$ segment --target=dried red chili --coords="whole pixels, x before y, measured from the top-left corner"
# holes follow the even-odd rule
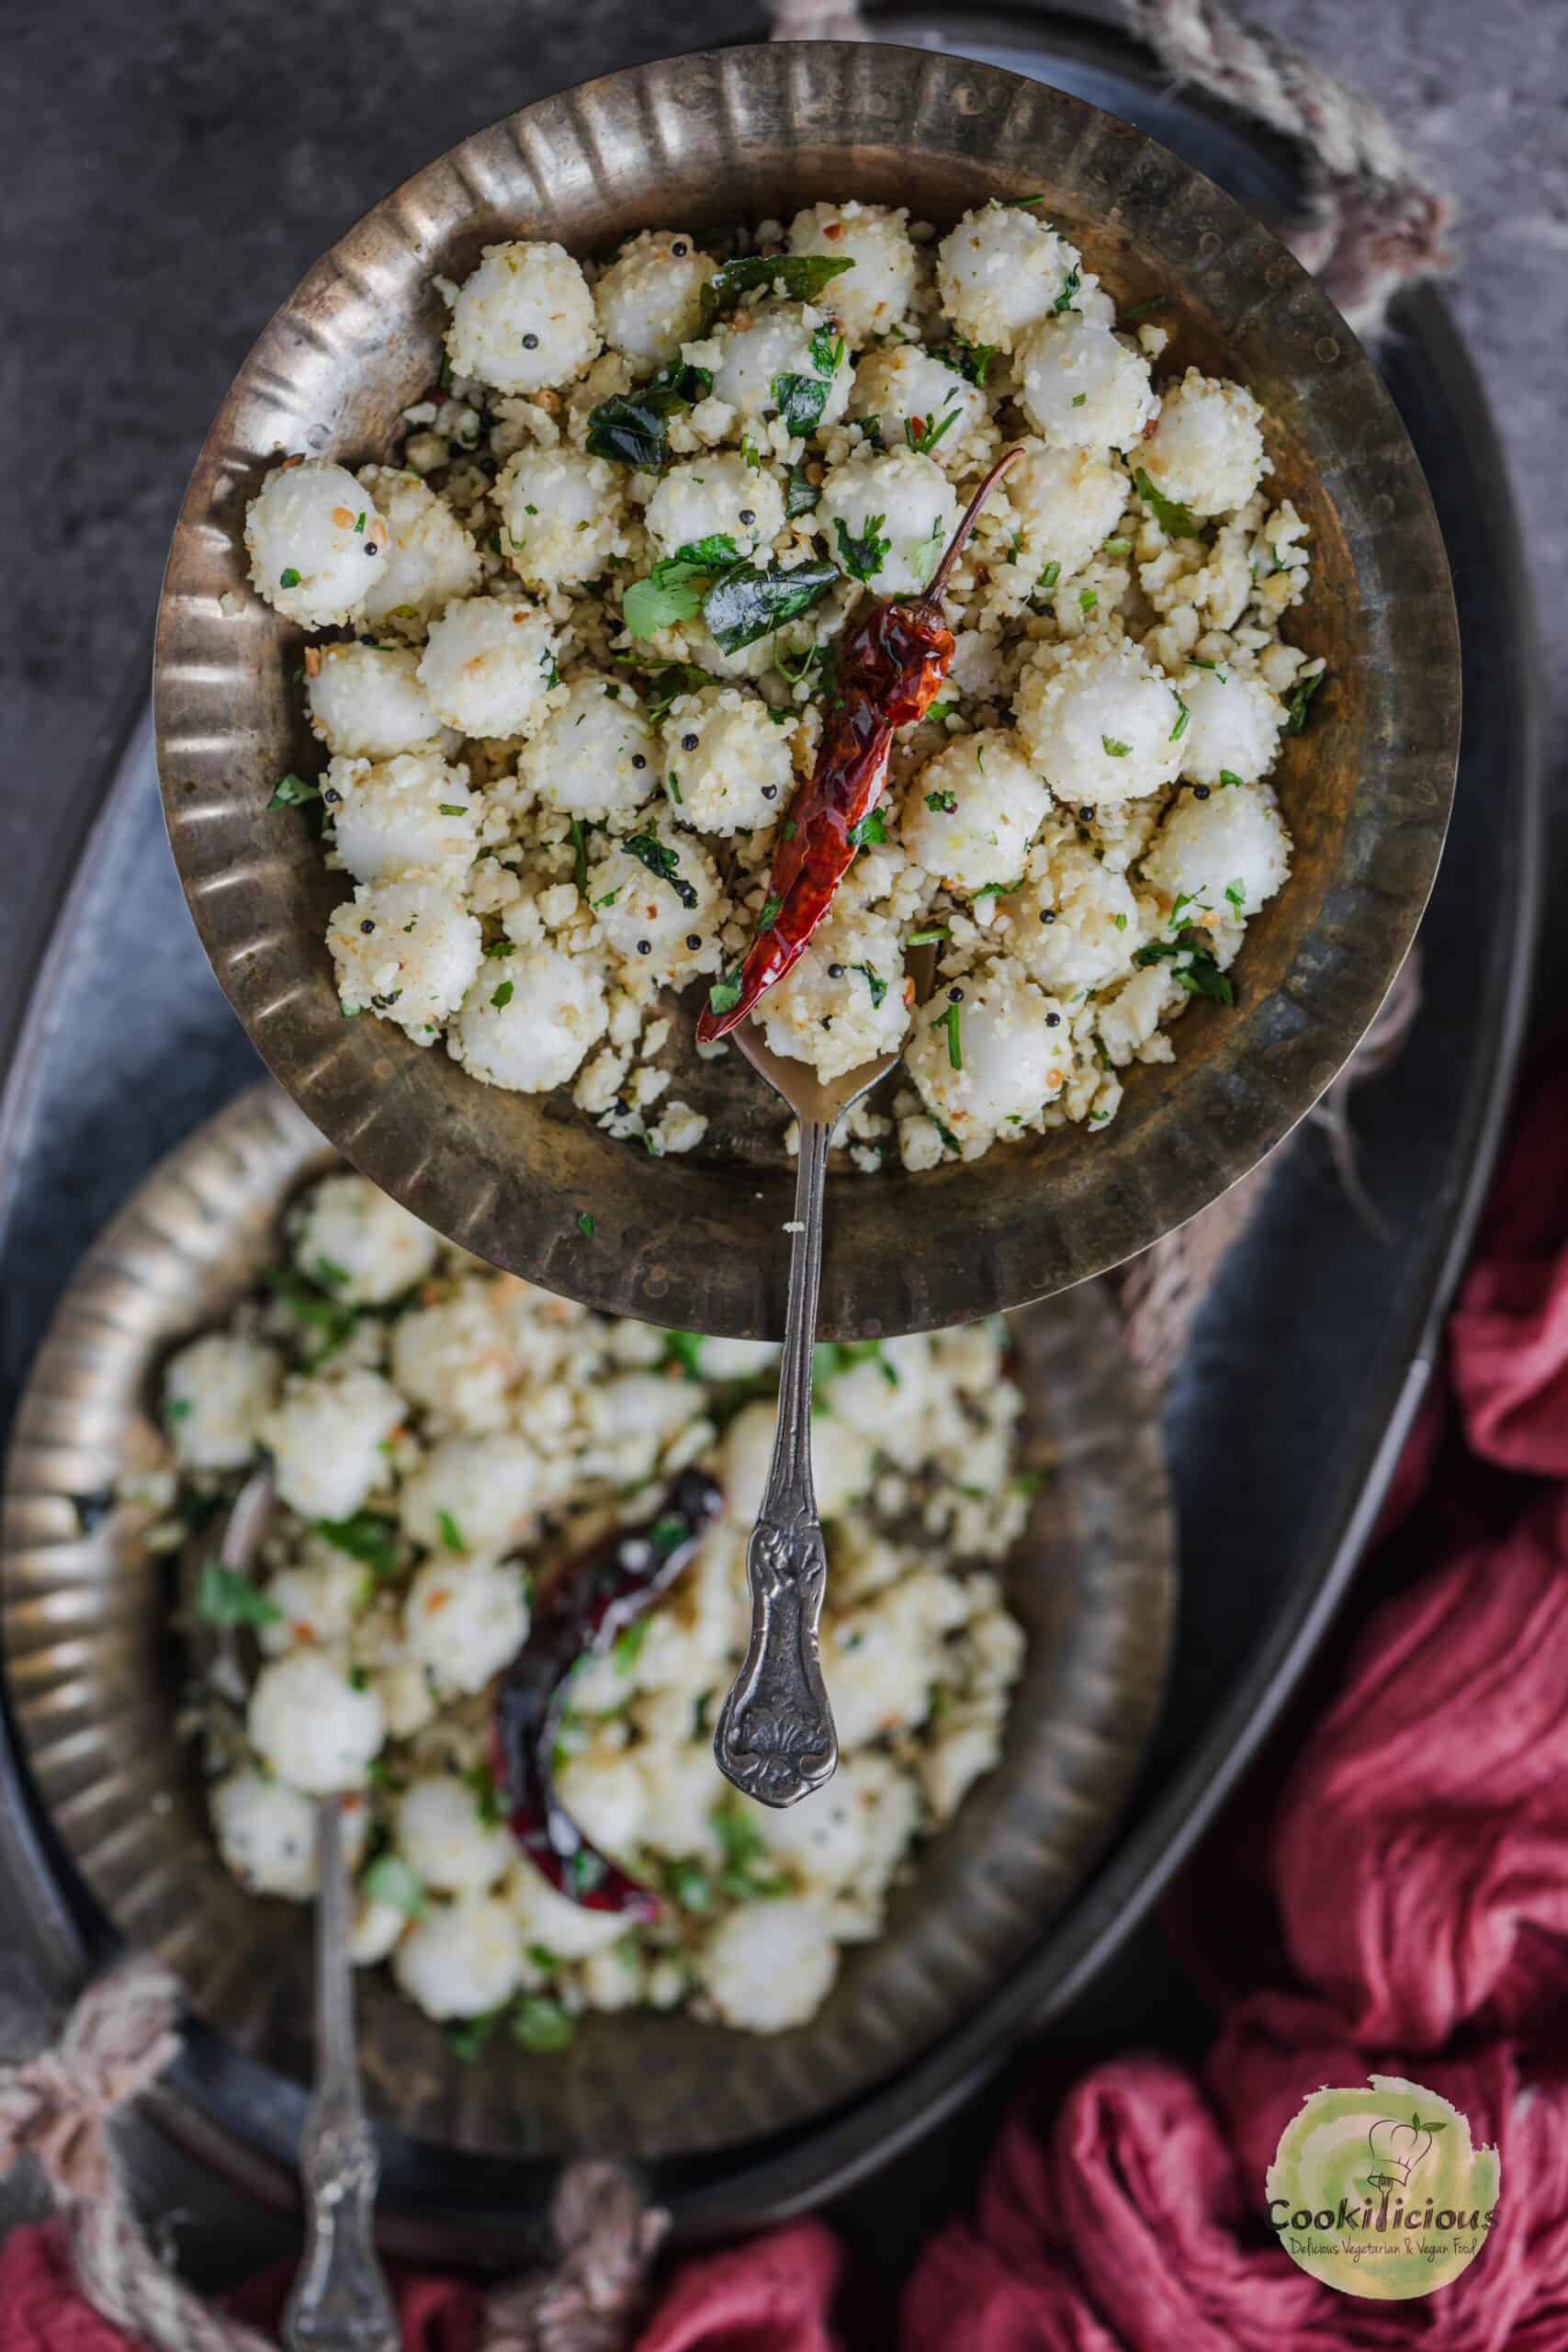
[[[518,1845],[556,1889],[587,1907],[647,1919],[659,1914],[660,1898],[591,1845],[555,1798],[553,1759],[570,1678],[584,1657],[602,1654],[667,1590],[689,1561],[707,1525],[722,1510],[722,1491],[708,1474],[694,1468],[680,1473],[659,1512],[649,1521],[605,1536],[563,1567],[549,1582],[535,1606],[527,1641],[500,1682],[492,1723],[492,1772]]]
[[[941,594],[982,506],[999,478],[1022,451],[1007,450],[990,469],[962,518],[929,586],[919,599],[878,603],[845,637],[837,665],[838,705],[827,717],[813,774],[796,792],[774,854],[764,910],[767,920],[736,971],[713,986],[696,1030],[700,1043],[713,1042],[738,1025],[799,959],[861,845],[860,829],[882,795],[895,730],[922,717],[940,691],[953,653],[953,639],[940,616]]]

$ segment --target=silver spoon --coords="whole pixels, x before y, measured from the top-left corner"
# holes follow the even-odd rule
[[[315,2077],[298,2155],[308,2224],[305,2252],[283,2312],[281,2335],[288,2352],[400,2352],[401,2335],[394,2304],[375,2248],[374,2214],[379,2157],[364,2102],[356,2050],[353,1971],[349,1951],[351,1901],[339,1801],[326,1796],[316,1806],[319,1886],[315,1949]],[[276,1498],[271,1472],[259,1469],[245,1482],[231,1509],[217,1556],[223,1568],[248,1576],[273,1513]],[[183,1577],[186,1614],[197,1636],[206,1635],[231,1696],[242,1693],[257,1661],[242,1657],[237,1627],[204,1628],[193,1603],[201,1566],[213,1556],[210,1541],[198,1536],[186,1547]]]
[[[743,1792],[773,1807],[788,1807],[832,1777],[837,1762],[837,1739],[819,1661],[819,1620],[826,1582],[826,1551],[813,1486],[810,1439],[813,1358],[819,1284],[826,1159],[836,1122],[900,1060],[901,1049],[865,1063],[824,1084],[803,1063],[773,1054],[750,1016],[729,1030],[748,1060],[797,1115],[800,1140],[788,1294],[775,1437],[761,1510],[747,1550],[752,1622],[747,1657],[720,1713],[715,1736],[715,1757],[724,1775]],[[983,506],[999,480],[1023,454],[1018,444],[997,458],[972,497],[919,603],[928,618],[939,617],[943,593]],[[919,1003],[927,1001],[935,982],[935,946],[915,947],[905,965]]]
[[[718,1716],[715,1757],[724,1775],[743,1792],[773,1807],[788,1807],[832,1777],[838,1760],[837,1739],[819,1661],[819,1621],[826,1583],[826,1549],[814,1491],[811,1458],[812,1373],[821,1263],[825,1174],[829,1140],[840,1118],[901,1060],[901,1046],[823,1083],[806,1064],[773,1053],[755,1023],[749,1020],[730,1034],[745,1057],[795,1113],[799,1124],[799,1150],[784,1340],[780,1370],[775,1438],[762,1505],[746,1553],[752,1620],[747,1657]],[[911,949],[906,965],[919,1003],[929,998],[935,979],[935,947]]]

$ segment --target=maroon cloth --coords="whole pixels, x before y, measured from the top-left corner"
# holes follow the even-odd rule
[[[678,2270],[652,2322],[638,2339],[635,2352],[840,2352],[840,2341],[828,2322],[841,2262],[837,2244],[828,2229],[810,2222],[778,2230],[739,2249],[689,2260]]]
[[[1264,2229],[1264,2170],[1306,2089],[1402,2068],[1392,2053],[1368,2051],[1332,2032],[1322,2011],[1267,1996],[1230,2020],[1206,2064],[1203,2084],[1156,2056],[1121,2058],[1093,2069],[1042,2132],[1026,2108],[1009,2123],[990,2161],[974,2222],[951,2225],[928,2251],[906,2297],[900,2352],[1298,2352],[1333,2346],[1348,2352],[1416,2343],[1447,2352],[1562,2352],[1568,2334],[1568,2086],[1556,2077],[1523,2087],[1512,2046],[1491,2042],[1471,2059],[1427,2061],[1422,2079],[1470,2118],[1476,2141],[1499,2147],[1505,2188],[1499,2219],[1480,2257],[1453,2283],[1421,2303],[1377,2303],[1337,2294],[1299,2270]]]
[[[905,2298],[900,2352],[1300,2352],[1418,2344],[1438,2352],[1563,2352],[1568,2344],[1568,1051],[1520,1117],[1450,1325],[1448,1380],[1422,1416],[1381,1522],[1420,1548],[1420,1579],[1376,1609],[1352,1644],[1328,1703],[1289,1759],[1278,1753],[1253,1772],[1173,1906],[1178,1944],[1224,2017],[1201,2079],[1156,2057],[1131,2055],[1094,2068],[1056,2108],[1020,2105],[989,2162],[973,2219],[952,2224],[926,2253]],[[1501,2215],[1475,2264],[1428,2300],[1388,2305],[1339,2295],[1300,2272],[1266,2231],[1262,2180],[1285,2124],[1316,2086],[1359,2083],[1373,2072],[1407,2074],[1454,2102],[1502,2158]]]
[[[75,2290],[61,2223],[54,2221],[14,2230],[0,2250],[0,2352],[141,2352],[141,2348],[93,2311]],[[481,2297],[472,2286],[417,2274],[393,2272],[405,2352],[469,2352],[476,2340]],[[292,2265],[253,2281],[230,2302],[234,2312],[257,2329],[275,2330],[292,2274]]]
[[[1473,1452],[1506,1467],[1552,1479],[1568,1479],[1568,1035],[1559,1038],[1540,1080],[1529,1091],[1488,1205],[1476,1258],[1465,1280],[1450,1325],[1452,1379]]]
[[[1568,1993],[1568,1489],[1546,1493],[1499,1543],[1471,1547],[1380,1611],[1350,1658],[1341,1696],[1307,1744],[1276,1815],[1269,1857],[1271,1883],[1293,1973],[1337,2006],[1353,2040],[1416,2053],[1441,2049],[1462,2023],[1547,2034]]]
[[[90,2309],[74,2291],[59,2223],[51,2222],[14,2230],[0,2249],[0,2344],[6,2352],[134,2352],[124,2336]]]

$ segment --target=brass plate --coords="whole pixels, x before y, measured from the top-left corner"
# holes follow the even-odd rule
[[[864,1335],[931,1327],[1057,1290],[1117,1262],[1186,1220],[1272,1148],[1330,1083],[1375,1012],[1409,944],[1438,859],[1452,789],[1459,720],[1457,640],[1446,559],[1422,477],[1397,415],[1361,348],[1323,294],[1269,232],[1198,172],[1126,124],[1045,85],[959,58],[873,43],[749,46],[629,69],[533,105],[463,142],[378,205],[313,269],[262,336],[221,408],[186,492],[164,583],[154,676],[160,764],[171,842],[190,906],[219,978],[266,1062],[319,1127],[379,1185],[478,1254],[590,1304],[718,1334],[781,1332],[791,1194],[777,1105],[736,1056],[681,1071],[675,1088],[714,1116],[701,1154],[658,1161],[607,1138],[565,1100],[488,1090],[379,1022],[341,1019],[322,932],[343,880],[326,874],[310,824],[265,805],[276,776],[310,752],[291,682],[300,641],[244,584],[244,507],[278,452],[326,452],[353,464],[387,454],[401,410],[433,380],[444,312],[432,273],[463,274],[495,236],[534,234],[592,252],[638,226],[784,214],[823,194],[898,202],[942,225],[987,196],[1038,192],[1122,303],[1157,297],[1173,340],[1162,364],[1236,372],[1270,410],[1276,480],[1313,526],[1314,594],[1291,627],[1334,674],[1305,736],[1287,745],[1279,785],[1297,844],[1294,881],[1251,928],[1235,1010],[1197,1003],[1181,1023],[1178,1063],[1135,1071],[1125,1106],[1104,1136],[1067,1129],[922,1174],[831,1178],[822,1297],[824,1332]]]
[[[802,2124],[897,2073],[974,2010],[1065,1910],[1110,1834],[1153,1725],[1168,1652],[1174,1595],[1173,1533],[1157,1440],[1104,1300],[1087,1289],[1014,1317],[1031,1403],[1029,1460],[1051,1475],[1008,1572],[1009,1598],[1031,1638],[1001,1766],[925,1851],[879,1943],[851,1952],[827,2007],[810,2028],[764,2041],[671,2016],[596,2016],[561,2058],[531,2059],[499,2037],[478,2064],[463,2066],[378,1970],[361,1977],[362,2043],[377,2117],[438,2145],[494,2154],[694,2155]],[[85,1529],[76,1502],[161,1456],[152,1406],[158,1365],[170,1346],[225,1314],[271,1255],[280,1198],[333,1157],[287,1098],[268,1084],[250,1091],[165,1161],[96,1243],[73,1280],[34,1367],[14,1430],[0,1527],[0,1623],[9,1700],[34,1787],[80,1876],[126,1939],[159,1952],[183,1979],[192,2008],[243,2051],[299,2082],[310,2069],[310,1918],[303,1908],[246,1895],[220,1867],[207,1823],[199,1768],[173,1728],[188,1664],[169,1623],[175,1568],[143,1549],[145,1515],[125,1509]]]

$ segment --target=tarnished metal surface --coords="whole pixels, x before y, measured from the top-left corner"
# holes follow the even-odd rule
[[[495,2036],[479,2064],[465,2066],[378,1970],[360,1979],[361,2051],[373,2114],[434,2146],[495,2154],[688,2155],[759,2140],[834,2109],[901,2070],[969,2017],[1059,1919],[1111,1832],[1156,1718],[1172,1627],[1172,1528],[1156,1434],[1105,1303],[1088,1289],[1019,1313],[1013,1326],[1031,1411],[1025,1459],[1045,1476],[1030,1529],[1005,1572],[1010,1602],[1030,1644],[999,1767],[924,1851],[878,1943],[852,1951],[820,2018],[803,2030],[760,2040],[677,2016],[607,2014],[585,2018],[572,2050],[544,2061]],[[184,1980],[192,2008],[235,2047],[301,2084],[310,2077],[311,1934],[309,1909],[248,1896],[220,1866],[208,1824],[198,1763],[175,1734],[175,1716],[192,1661],[171,1624],[177,1567],[145,1552],[146,1511],[101,1506],[114,1480],[163,1456],[155,1413],[158,1368],[169,1347],[226,1313],[273,1255],[279,1202],[332,1157],[298,1111],[270,1084],[252,1091],[164,1162],[86,1256],[38,1357],[15,1428],[0,1526],[0,1623],[10,1705],[32,1780],[56,1835],[98,1905],[128,1939],[162,1955]]]
[[[278,451],[300,449],[358,461],[385,454],[403,407],[433,379],[443,310],[431,273],[468,269],[487,239],[521,232],[589,252],[645,223],[784,214],[823,194],[897,201],[942,224],[986,196],[1038,192],[1122,302],[1160,297],[1171,368],[1194,363],[1244,378],[1271,412],[1275,488],[1292,496],[1314,532],[1314,591],[1292,629],[1334,673],[1306,736],[1287,745],[1279,784],[1297,844],[1294,881],[1251,928],[1236,1010],[1199,1003],[1183,1021],[1176,1065],[1138,1070],[1116,1123],[1100,1137],[1068,1129],[927,1173],[834,1177],[821,1299],[825,1332],[866,1335],[935,1325],[1058,1289],[1117,1261],[1181,1222],[1254,1164],[1322,1093],[1373,1014],[1408,944],[1436,869],[1451,793],[1459,714],[1455,626],[1446,562],[1421,474],[1397,415],[1358,344],[1310,278],[1263,227],[1192,168],[1130,127],[1056,90],[962,59],[881,45],[803,43],[741,48],[637,67],[529,107],[464,142],[373,209],[315,268],[262,336],[220,413],[184,503],[165,583],[157,649],[156,703],[165,813],[189,903],[220,981],[268,1063],[315,1123],[372,1178],[444,1231],[496,1262],[590,1303],[718,1333],[777,1335],[783,1328],[789,1185],[772,1107],[736,1057],[697,1066],[713,1125],[702,1154],[657,1161],[607,1138],[565,1101],[489,1090],[378,1022],[342,1020],[321,932],[340,888],[296,813],[265,811],[272,784],[306,749],[291,679],[299,639],[243,586],[243,509]]]

